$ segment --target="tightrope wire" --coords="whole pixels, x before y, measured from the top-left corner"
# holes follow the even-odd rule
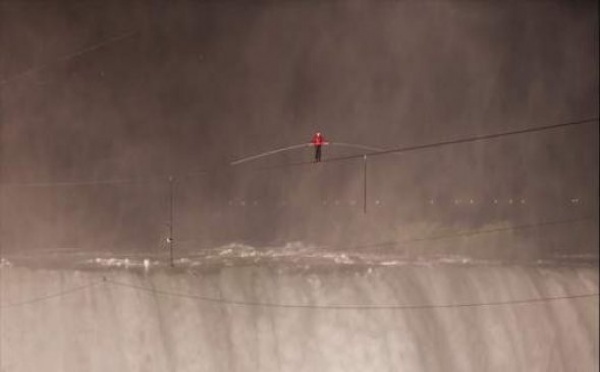
[[[402,147],[393,149],[373,151],[359,154],[327,159],[323,159],[320,163],[329,163],[353,159],[363,159],[365,155],[369,157],[395,153],[400,153],[464,143],[488,140],[504,137],[528,133],[534,133],[593,123],[598,121],[599,117],[594,117],[575,121],[565,122],[551,125],[534,127],[520,130],[510,131],[486,135],[468,137],[460,139],[445,141],[413,146]],[[232,168],[232,165],[236,165],[247,161],[267,155],[264,154],[276,153],[293,148],[307,146],[310,144],[301,144],[284,148],[238,160],[225,166],[221,166],[210,169],[186,172],[180,175],[166,175],[143,178],[131,179],[81,180],[82,181],[44,182],[14,183],[0,183],[0,187],[41,187],[82,186],[108,184],[143,183],[153,183],[159,180],[168,181],[171,176],[176,180],[189,176],[202,174],[207,175],[222,172],[224,168]],[[260,171],[313,164],[313,161],[306,161],[266,167],[254,168]],[[341,145],[348,145],[343,143],[337,143]],[[366,146],[360,146],[366,149]]]

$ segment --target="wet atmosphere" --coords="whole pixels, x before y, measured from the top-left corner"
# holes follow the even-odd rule
[[[585,371],[598,369],[599,53],[598,2],[374,1],[20,1],[0,0],[0,371],[521,371]],[[322,160],[316,163],[313,133],[323,132]]]

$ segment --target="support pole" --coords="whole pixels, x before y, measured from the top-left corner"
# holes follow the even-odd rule
[[[365,215],[367,212],[367,156],[365,153],[363,157],[364,169],[364,188],[363,186],[364,193],[363,198],[364,196],[364,204],[363,202],[364,210]]]
[[[174,180],[173,176],[169,176],[169,235],[167,239],[167,242],[169,246],[170,258],[170,266],[174,268],[174,243],[173,234],[174,200]]]

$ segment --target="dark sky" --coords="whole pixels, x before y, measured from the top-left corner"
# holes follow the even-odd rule
[[[360,203],[362,182],[361,162],[258,173],[254,167],[311,159],[307,148],[233,168],[227,165],[232,160],[307,141],[315,130],[322,130],[330,140],[384,148],[395,148],[589,118],[598,116],[599,83],[597,2],[541,1],[524,2],[258,1],[0,1],[0,176],[3,184],[151,178],[203,169],[218,170],[177,183],[177,222],[180,234],[210,244],[239,240],[260,243],[293,240],[332,242],[394,240],[406,226],[421,226],[473,228],[597,215],[598,173],[598,122],[563,130],[403,155],[381,157],[369,164],[370,200],[382,200],[382,209],[366,217],[353,207],[341,212],[323,207],[322,202]],[[149,249],[160,242],[164,233],[167,184],[159,179],[153,183],[64,187],[2,187],[0,211],[2,243],[5,249],[47,249],[59,247]],[[500,210],[488,204],[495,198],[531,200],[526,210]],[[454,200],[477,199],[480,209],[456,211]],[[357,151],[333,146],[326,149],[326,158],[351,154]],[[231,209],[231,202],[257,201],[257,209]],[[441,201],[437,211],[423,207],[431,198]],[[575,197],[583,200],[575,212],[569,201]],[[587,232],[597,241],[597,226]],[[571,225],[560,236],[573,235]]]

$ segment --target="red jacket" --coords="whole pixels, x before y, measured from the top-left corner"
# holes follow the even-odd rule
[[[324,144],[325,143],[325,139],[323,135],[320,133],[315,133],[313,136],[312,141],[311,141],[314,146],[320,146]]]

